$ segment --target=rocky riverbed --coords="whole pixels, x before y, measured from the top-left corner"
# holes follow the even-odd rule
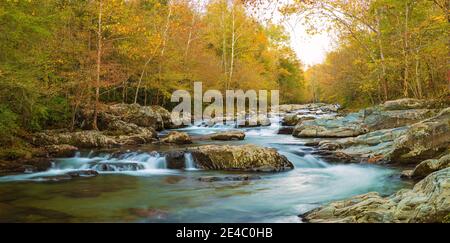
[[[448,161],[450,138],[450,111],[447,105],[428,101],[405,99],[390,102],[353,113],[342,113],[339,106],[326,104],[284,105],[275,108],[268,118],[259,117],[251,124],[220,124],[226,118],[218,118],[188,127],[178,127],[171,121],[169,112],[163,108],[121,104],[104,107],[100,113],[99,131],[89,130],[88,124],[92,114],[88,111],[81,111],[77,119],[78,131],[51,130],[35,134],[29,140],[40,149],[35,159],[0,162],[0,170],[4,176],[0,177],[0,221],[17,222],[89,222],[94,221],[197,222],[440,222],[448,220],[449,208],[449,185]]]

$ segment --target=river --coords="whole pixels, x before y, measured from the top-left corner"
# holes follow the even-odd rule
[[[400,180],[398,170],[381,166],[362,164],[329,164],[311,154],[312,149],[303,145],[310,140],[277,134],[279,127],[279,118],[274,117],[270,127],[252,128],[245,128],[246,137],[244,141],[223,142],[197,141],[192,147],[201,144],[243,144],[248,143],[275,148],[295,165],[295,169],[289,172],[272,174],[259,173],[261,180],[239,181],[201,182],[198,178],[204,176],[221,176],[225,174],[239,174],[235,172],[203,171],[195,169],[195,165],[190,157],[186,156],[187,170],[166,170],[165,158],[157,153],[174,148],[166,145],[151,145],[134,148],[123,148],[121,153],[94,151],[82,151],[72,158],[55,159],[53,167],[45,172],[6,176],[0,177],[0,222],[7,222],[230,222],[302,222],[298,215],[326,203],[364,193],[375,191],[383,195],[389,195],[400,189],[410,186]],[[47,179],[73,170],[86,169],[98,169],[98,166],[110,166],[109,172],[101,172],[99,177],[66,180],[51,180]],[[226,126],[212,127],[193,126],[181,130],[187,132],[194,138],[219,131],[232,129]]]

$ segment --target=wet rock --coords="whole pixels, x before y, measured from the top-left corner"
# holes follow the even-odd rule
[[[216,133],[210,136],[210,138],[213,140],[225,141],[240,140],[244,140],[246,135],[245,134],[244,132],[240,131],[227,131],[223,132]]]
[[[157,139],[157,133],[151,128],[140,128],[142,129],[136,131],[139,133],[136,133],[127,135],[123,135],[115,137],[114,137],[119,145],[138,145],[151,143],[156,141]]]
[[[283,118],[282,123],[283,126],[294,126],[298,124],[300,120],[300,116],[299,116],[296,114],[288,114]]]
[[[371,131],[383,129],[388,129],[411,125],[418,122],[436,115],[436,110],[424,109],[398,110],[384,110],[376,108],[366,109],[364,118],[362,122]]]
[[[69,176],[73,178],[86,177],[94,177],[99,175],[99,173],[97,171],[93,170],[79,170],[77,171],[73,171],[66,173]]]
[[[311,121],[316,119],[315,117],[305,116],[300,116],[296,114],[288,114],[283,118],[282,125],[285,126],[296,126],[296,125],[305,121]]]
[[[294,129],[294,128],[292,125],[291,127],[287,126],[285,126],[281,127],[278,131],[278,134],[283,135],[291,135],[293,133]]]
[[[80,150],[76,147],[71,145],[63,144],[59,144],[61,145],[49,145],[44,147],[45,151],[47,152],[48,156],[55,158],[56,157],[73,157],[78,150]]]
[[[121,171],[137,171],[145,169],[144,165],[139,163],[131,162],[110,162],[106,163],[98,162],[93,162],[89,164],[90,168],[96,171],[108,172]]]
[[[156,137],[156,133],[153,128],[146,128],[140,127],[135,124],[122,121],[122,120],[115,119],[108,123],[106,130],[110,132],[107,134],[118,135],[123,135],[136,134],[147,133],[151,130],[155,135],[155,139]]]
[[[185,151],[171,151],[166,153],[165,152],[165,157],[168,170],[169,169],[185,169],[186,165],[185,158]]]
[[[394,162],[405,163],[416,163],[431,158],[435,157],[450,147],[450,108],[446,108],[436,116],[410,126],[407,133],[395,140],[392,153],[390,155],[390,160]]]
[[[279,154],[275,149],[265,148],[253,145],[233,146],[225,145],[221,146],[217,145],[209,145],[195,148],[190,151],[197,165],[200,169],[211,170],[226,170],[249,171],[272,172],[277,172],[289,170],[294,168],[293,164],[284,156]]]
[[[377,163],[390,161],[390,154],[392,153],[394,141],[403,135],[408,131],[408,127],[400,127],[402,128],[386,129],[376,131],[356,137],[338,139],[336,140],[324,140],[319,143],[319,151],[331,151],[333,155],[328,157],[336,157],[340,162],[344,159],[354,162],[360,162]]]
[[[198,180],[202,182],[209,182],[228,181],[244,181],[257,180],[261,179],[261,177],[256,175],[237,175],[233,176],[207,176],[199,177]]]
[[[403,179],[411,179],[413,178],[413,174],[414,170],[406,170],[402,171],[402,172],[400,176]]]
[[[354,197],[348,200],[338,201],[314,210],[300,216],[305,221],[315,223],[414,223],[440,223],[445,221],[450,212],[450,167],[431,174],[414,186],[413,190],[404,189],[389,197],[383,198],[377,193],[370,193]]]
[[[176,144],[180,145],[187,144],[191,144],[192,142],[191,138],[190,137],[187,133],[183,132],[171,131],[167,136],[162,139],[161,138],[161,142],[171,144]]]
[[[412,172],[410,177],[417,179],[419,179],[423,178],[436,171],[437,171],[450,167],[450,154],[448,154],[443,156],[439,159],[432,159],[426,160],[422,162],[418,165],[415,168]]]
[[[52,166],[51,161],[47,158],[35,158],[27,160],[5,161],[1,161],[0,159],[0,174],[4,174],[25,173],[30,173],[46,171],[47,170]]]
[[[407,106],[394,105],[398,101],[390,101],[393,102],[382,105],[362,110],[356,113],[351,113],[344,117],[334,118],[330,117],[320,118],[313,121],[305,121],[300,123],[295,127],[293,135],[297,137],[333,137],[337,138],[348,137],[354,137],[378,130],[383,129],[390,129],[414,124],[428,118],[436,115],[436,111],[431,109],[418,109],[424,106],[413,105]],[[415,109],[399,109],[402,108],[409,108],[407,107]],[[393,110],[393,108],[398,108],[398,110]]]
[[[294,129],[293,136],[298,137],[352,137],[367,133],[369,129],[361,124],[361,120],[359,114],[354,113],[342,118],[322,118],[310,121],[305,121],[300,123],[296,125]]]
[[[395,163],[407,163],[414,164],[430,158],[435,157],[447,150],[450,144],[450,107],[441,112],[436,116],[411,125],[397,128],[378,130],[360,136],[333,140],[324,140],[319,143],[319,150],[326,151],[334,151],[335,154],[346,155],[358,162],[378,163],[382,162]]]

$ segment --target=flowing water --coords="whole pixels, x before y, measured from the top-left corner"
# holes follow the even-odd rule
[[[237,182],[224,181],[218,182],[202,182],[197,179],[203,176],[220,176],[239,173],[234,172],[204,171],[195,168],[195,162],[190,154],[185,155],[186,170],[167,170],[165,158],[161,153],[174,148],[170,146],[158,146],[152,145],[135,148],[121,153],[92,151],[85,151],[72,158],[55,159],[52,168],[45,172],[0,177],[0,222],[7,222],[300,222],[298,215],[328,202],[372,191],[387,195],[407,186],[399,178],[399,171],[391,168],[359,164],[329,164],[312,155],[312,149],[303,145],[308,140],[295,138],[289,135],[277,135],[279,118],[273,118],[271,127],[244,129],[247,136],[245,141],[223,142],[200,141],[192,146],[203,144],[256,144],[277,149],[295,165],[295,169],[289,172],[273,174],[259,173],[260,180]],[[233,128],[225,125],[210,127],[194,126],[182,130],[195,137]],[[89,169],[99,171],[100,177],[67,179],[63,176],[69,172]]]

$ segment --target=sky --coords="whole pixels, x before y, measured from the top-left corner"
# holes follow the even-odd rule
[[[322,63],[325,59],[327,53],[332,51],[334,45],[333,37],[328,33],[324,33],[312,35],[307,33],[306,29],[299,16],[291,16],[287,18],[278,11],[278,8],[291,0],[280,0],[269,3],[270,7],[266,5],[266,12],[260,12],[258,15],[264,19],[270,19],[272,22],[283,25],[291,38],[291,47],[305,66],[306,69],[311,66]]]
[[[328,33],[324,33],[313,35],[308,34],[305,27],[294,18],[283,22],[283,24],[291,37],[291,45],[297,54],[297,55],[306,67],[321,63],[323,62],[325,58],[327,53],[333,49],[333,39]]]

